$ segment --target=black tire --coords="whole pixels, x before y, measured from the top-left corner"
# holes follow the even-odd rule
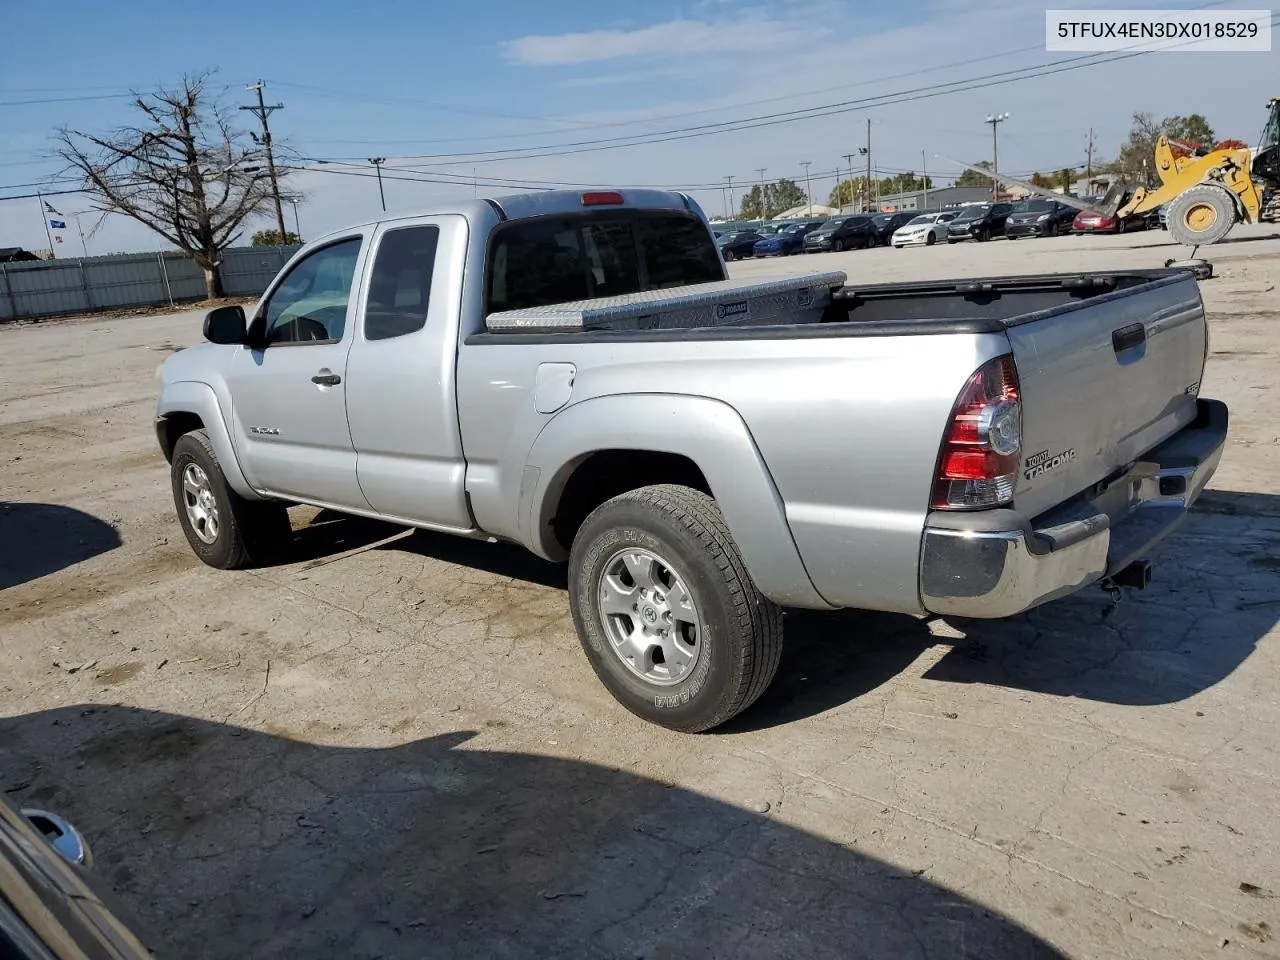
[[[731,249],[724,252],[724,260],[727,262],[731,262],[736,259],[734,254]]]
[[[251,501],[237,494],[227,483],[206,432],[198,430],[184,435],[175,443],[171,460],[171,484],[177,518],[189,544],[198,558],[208,565],[220,569],[235,569],[279,558],[291,539],[291,530],[286,505],[277,501]],[[188,468],[195,465],[207,479],[208,490],[216,507],[218,522],[211,530],[212,542],[206,542],[198,532],[187,509],[187,493],[184,479]]]
[[[1211,244],[1223,239],[1235,224],[1238,216],[1234,198],[1225,188],[1210,184],[1201,184],[1188,189],[1171,202],[1167,214],[1167,228],[1174,240],[1183,245],[1192,246]]]
[[[781,609],[758,592],[713,498],[684,486],[656,485],[633,490],[607,501],[590,514],[577,533],[571,550],[569,594],[572,615],[585,655],[602,683],[625,708],[648,722],[680,732],[702,732],[721,725],[753,704],[767,688],[777,671],[782,649],[783,629]],[[697,614],[697,656],[686,677],[664,684],[642,677],[615,652],[597,600],[607,582],[605,575],[622,550],[645,549],[682,578]]]
[[[832,252],[843,252],[844,248],[844,243],[842,239],[834,239],[832,243]]]
[[[926,242],[926,246],[933,245],[936,243],[936,237],[934,233],[930,231],[927,236]]]

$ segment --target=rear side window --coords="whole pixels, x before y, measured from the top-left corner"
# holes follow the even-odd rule
[[[379,243],[371,273],[364,325],[366,340],[383,340],[414,333],[425,326],[440,228],[432,224],[390,230],[384,233]]]
[[[591,298],[618,296],[650,289],[664,289],[721,280],[725,277],[714,238],[698,218],[679,214],[614,211],[525,221],[498,228],[491,246],[488,282],[488,312],[522,309]]]

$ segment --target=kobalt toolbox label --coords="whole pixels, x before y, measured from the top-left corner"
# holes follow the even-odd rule
[[[716,309],[716,317],[720,320],[726,320],[735,319],[747,316],[749,313],[749,302],[746,300],[727,304],[717,304]]]

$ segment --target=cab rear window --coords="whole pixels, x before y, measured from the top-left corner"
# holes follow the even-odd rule
[[[690,215],[636,211],[605,211],[521,221],[497,228],[490,246],[487,299],[489,312],[524,309],[591,298],[617,296],[652,289],[665,289],[725,279],[713,236],[700,219]]]

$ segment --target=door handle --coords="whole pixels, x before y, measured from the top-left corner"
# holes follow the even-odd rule
[[[335,374],[329,373],[321,373],[312,377],[311,381],[316,384],[321,385],[332,386],[341,383],[341,377]]]
[[[1126,350],[1144,343],[1146,339],[1146,330],[1141,321],[1112,331],[1113,350],[1118,354]]]

